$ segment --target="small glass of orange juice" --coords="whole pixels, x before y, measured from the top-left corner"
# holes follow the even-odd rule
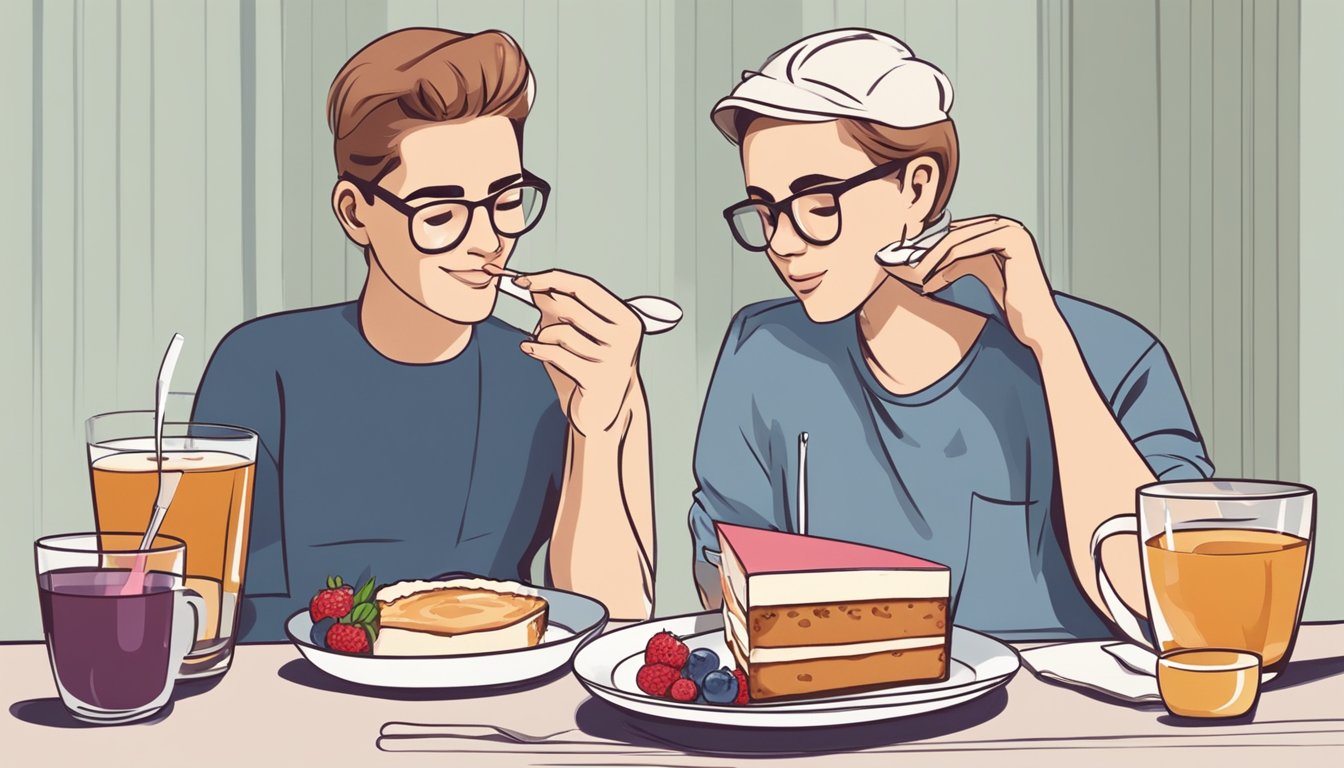
[[[1196,718],[1231,718],[1243,715],[1251,710],[1258,697],[1261,674],[1261,657],[1246,651],[1222,649],[1183,649],[1168,652],[1159,657],[1157,675],[1160,694],[1167,709],[1173,715]]]

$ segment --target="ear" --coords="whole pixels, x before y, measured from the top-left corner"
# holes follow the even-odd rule
[[[905,183],[903,192],[917,220],[927,220],[935,201],[941,175],[937,161],[929,156],[917,156],[906,165],[904,176]]]
[[[368,205],[362,193],[349,181],[341,180],[334,186],[332,194],[332,207],[335,215],[350,240],[361,247],[369,246],[370,238],[363,220],[363,214]]]

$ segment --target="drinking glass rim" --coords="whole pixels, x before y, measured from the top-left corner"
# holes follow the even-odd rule
[[[59,546],[57,542],[77,538],[91,538],[96,540],[104,536],[125,536],[137,541],[143,538],[144,532],[118,531],[58,533],[41,537],[34,542],[35,549],[78,554],[128,554],[140,552],[146,554],[163,554],[186,548],[186,542],[178,537],[161,533],[156,534],[155,539],[166,539],[173,543],[162,546],[153,546],[147,549],[140,549],[138,546],[126,549],[111,549],[101,546],[89,548],[79,548],[68,546]]]
[[[228,436],[211,436],[204,439],[213,439],[222,440],[244,438],[250,437],[259,439],[258,433],[252,429],[239,425],[205,421],[197,421],[165,420],[164,426],[190,426],[209,427],[235,431],[241,433],[237,438],[232,438]],[[151,409],[131,409],[127,410],[111,411],[96,414],[85,419],[86,436],[95,421],[107,417],[129,415],[147,415],[152,419],[155,411]],[[121,440],[139,437],[154,437],[150,435],[129,435],[110,439]],[[99,441],[87,440],[92,444],[103,444],[106,440]]]
[[[1140,486],[1137,491],[1139,497],[1212,501],[1254,501],[1293,498],[1315,495],[1316,491],[1312,486],[1289,481],[1271,480],[1260,480],[1249,478],[1208,478],[1197,480],[1159,481]],[[1258,491],[1242,491],[1215,488],[1216,483],[1231,483],[1252,484],[1263,489]]]

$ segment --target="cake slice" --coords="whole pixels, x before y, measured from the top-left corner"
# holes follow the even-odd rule
[[[401,656],[463,655],[521,649],[538,645],[547,625],[548,604],[534,588],[513,582],[471,578],[460,578],[440,581],[402,581],[382,587],[376,594],[380,627],[372,650],[375,655]]]
[[[720,523],[716,526],[722,554],[721,575],[726,640],[737,662],[748,675],[753,700],[814,695],[900,683],[941,680],[947,678],[951,628],[948,606],[951,573],[946,566],[889,550],[818,537]]]

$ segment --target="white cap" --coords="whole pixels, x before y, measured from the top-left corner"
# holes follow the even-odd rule
[[[743,71],[741,82],[712,109],[711,119],[730,141],[738,143],[734,122],[739,109],[778,119],[799,122],[819,122],[844,118],[867,120],[898,128],[916,128],[948,119],[953,97],[951,82],[936,66],[917,58],[903,42],[889,34],[865,29],[840,29],[816,34],[793,43],[769,57],[759,72]]]

